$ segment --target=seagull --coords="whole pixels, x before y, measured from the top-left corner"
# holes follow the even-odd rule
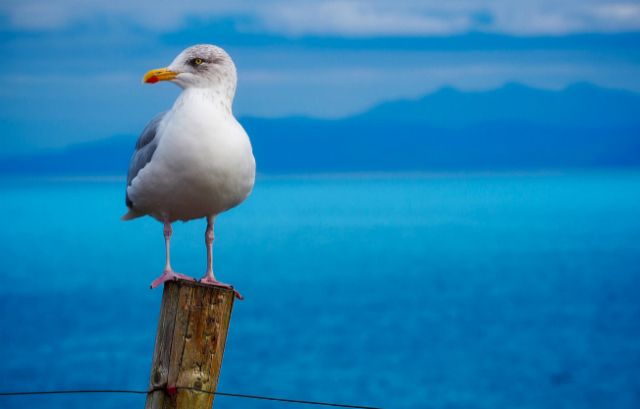
[[[194,280],[173,270],[170,263],[170,243],[173,222],[207,218],[205,240],[207,255],[207,269],[200,282],[234,289],[230,285],[217,281],[213,271],[214,222],[217,215],[242,203],[252,191],[255,179],[255,162],[249,137],[231,111],[237,83],[236,68],[229,54],[219,47],[207,44],[191,46],[180,53],[168,67],[148,71],[143,78],[143,83],[173,82],[183,89],[170,110],[155,116],[143,130],[137,142],[129,165],[126,192],[126,204],[128,211],[121,219],[129,220],[148,215],[163,223],[166,253],[166,263],[163,273],[150,284],[152,289],[169,280]]]

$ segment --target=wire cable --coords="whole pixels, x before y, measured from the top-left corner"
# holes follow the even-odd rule
[[[180,390],[188,390],[201,393],[205,393],[216,396],[221,396],[262,400],[311,405],[348,408],[361,409],[382,409],[376,407],[316,401],[301,400],[246,394],[218,392],[213,392],[190,387],[174,387],[173,392],[165,388],[161,389],[159,388],[148,391],[121,389],[94,389],[72,390],[31,391],[12,391],[0,392],[0,396],[16,396],[39,395],[83,394],[109,393],[114,394],[144,394],[144,395],[158,391],[163,391],[171,395]]]

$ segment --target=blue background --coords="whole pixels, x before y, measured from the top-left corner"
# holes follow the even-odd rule
[[[30,0],[0,3],[0,214],[4,215],[0,231],[0,390],[147,388],[161,292],[147,289],[165,262],[161,224],[147,218],[123,224],[125,173],[137,134],[155,113],[168,109],[180,90],[169,84],[142,86],[139,81],[146,70],[166,65],[186,46],[204,41],[227,48],[238,66],[239,86],[234,111],[252,138],[259,171],[255,190],[246,203],[220,216],[216,225],[215,264],[218,277],[237,286],[247,299],[235,304],[218,391],[399,408],[640,408],[640,171],[640,5],[605,0],[504,2],[490,0],[450,3],[432,1],[220,2],[192,0],[179,5],[114,0],[102,3]],[[0,407],[95,408],[143,407],[143,395],[0,397]],[[204,220],[174,225],[173,264],[178,272],[198,277],[205,271]],[[281,408],[284,404],[219,397],[215,408]]]
[[[636,172],[599,172],[577,174],[367,178],[280,178],[260,180],[252,197],[243,205],[218,218],[215,262],[219,278],[234,283],[247,299],[235,304],[218,391],[402,408],[460,407],[479,408],[509,407],[532,408],[546,407],[635,408],[640,401],[640,332],[637,290],[640,280],[638,242],[640,238],[640,175]],[[4,389],[127,388],[146,390],[161,292],[148,290],[148,284],[163,268],[162,226],[149,218],[120,224],[122,182],[61,181],[3,184],[2,213],[12,215],[4,223],[1,246],[5,255],[1,301]],[[77,396],[1,398],[3,407],[106,408],[143,405],[143,396]],[[199,277],[204,271],[203,221],[175,225],[173,248],[175,269]],[[218,397],[217,407],[276,408],[283,404]]]

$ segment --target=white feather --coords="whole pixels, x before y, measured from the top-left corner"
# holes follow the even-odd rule
[[[214,88],[186,88],[177,99],[173,107],[160,122],[157,135],[158,145],[152,159],[132,181],[127,190],[128,196],[134,204],[134,210],[140,213],[149,214],[162,221],[188,220],[216,215],[242,202],[252,192],[255,176],[255,163],[249,138],[231,112],[227,95]]]

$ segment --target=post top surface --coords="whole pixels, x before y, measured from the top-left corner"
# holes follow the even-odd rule
[[[215,289],[226,292],[234,293],[233,289],[217,285],[202,283],[198,281],[195,281],[179,279],[177,280],[166,281],[163,285],[172,285],[183,286],[198,287],[211,289]]]

